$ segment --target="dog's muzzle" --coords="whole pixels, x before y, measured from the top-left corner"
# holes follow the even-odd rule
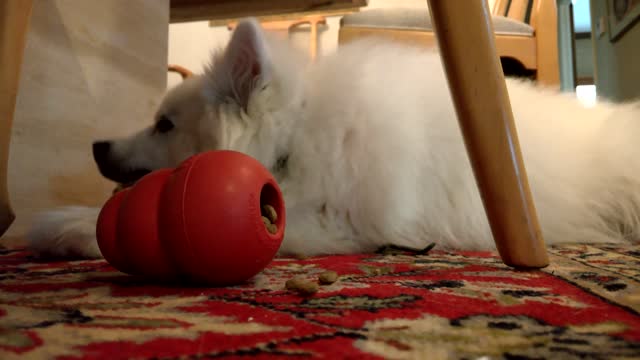
[[[111,155],[111,151],[112,143],[108,141],[100,141],[93,143],[93,156],[100,172],[105,178],[124,185],[130,185],[152,171],[145,169],[140,168],[136,169],[124,169]]]

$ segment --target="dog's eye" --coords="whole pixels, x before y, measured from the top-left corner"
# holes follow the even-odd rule
[[[174,124],[173,123],[168,117],[164,116],[162,116],[157,122],[155,126],[155,130],[160,133],[166,133],[170,131],[174,128]]]

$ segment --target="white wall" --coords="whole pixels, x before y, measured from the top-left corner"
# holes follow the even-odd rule
[[[230,33],[226,27],[209,27],[207,20],[199,22],[171,24],[169,34],[169,51],[168,60],[170,64],[177,64],[187,67],[193,71],[200,72],[208,61],[211,51],[218,48],[225,46],[229,39]],[[319,40],[319,55],[333,52],[337,47],[339,24],[340,16],[328,17],[326,30],[322,31]],[[427,8],[427,0],[369,0],[368,8],[410,7]],[[296,45],[306,49],[308,42],[308,32],[303,28],[291,35],[291,39]],[[179,75],[171,73],[168,77],[168,86],[170,87],[180,82]],[[495,0],[489,0],[490,7]]]

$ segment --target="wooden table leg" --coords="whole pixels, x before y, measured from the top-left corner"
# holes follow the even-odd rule
[[[548,266],[548,257],[528,183],[505,81],[496,50],[493,28],[487,0],[467,0],[463,2],[447,0],[428,0],[431,17],[450,88],[457,115],[497,248],[504,263],[514,267],[536,268]]]
[[[15,219],[15,215],[11,207],[8,191],[8,160],[12,126],[24,49],[31,16],[32,0],[2,0],[0,4],[0,237],[4,234]]]

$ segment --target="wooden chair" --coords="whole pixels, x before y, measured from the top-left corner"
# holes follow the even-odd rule
[[[541,85],[559,87],[560,81],[559,69],[557,15],[556,0],[496,0],[491,13],[497,53],[505,66],[517,68],[515,72],[524,75],[532,74]],[[341,21],[339,33],[339,43],[343,44],[350,41],[364,37],[375,36],[427,47],[437,46],[436,36],[431,18],[423,8],[383,8],[362,11],[344,16]],[[457,4],[459,12],[466,5]],[[476,29],[469,27],[464,27],[470,32]]]
[[[495,33],[487,0],[466,0],[462,7],[458,1],[444,0],[428,0],[431,20],[434,25],[435,34],[447,76],[452,97],[474,173],[497,248],[504,263],[513,267],[536,268],[548,266],[549,260],[532,197],[516,131],[510,102],[496,46]],[[469,53],[474,54],[473,63],[467,62]]]
[[[287,20],[267,21],[261,22],[261,26],[268,31],[282,32],[288,35],[291,30],[301,25],[308,24],[310,25],[309,52],[311,60],[315,60],[317,56],[318,46],[318,31],[319,25],[326,25],[326,18],[323,16],[316,15],[314,16],[305,16],[298,19]],[[233,30],[237,24],[237,22],[232,22],[227,25],[229,30]]]
[[[465,0],[463,7],[458,1],[446,0],[429,0],[430,16],[443,60],[455,108],[495,241],[501,257],[505,264],[516,267],[535,268],[548,266],[548,258],[531,195],[514,125],[513,116],[497,52],[493,26],[487,0]],[[5,0],[0,7],[0,28],[2,32],[0,51],[0,170],[5,170],[0,176],[0,197],[5,197],[0,209],[0,222],[4,226],[3,233],[14,218],[8,201],[6,168],[11,126],[18,84],[18,77],[30,14],[31,0]],[[474,53],[474,61],[471,65],[466,59],[469,53]]]

